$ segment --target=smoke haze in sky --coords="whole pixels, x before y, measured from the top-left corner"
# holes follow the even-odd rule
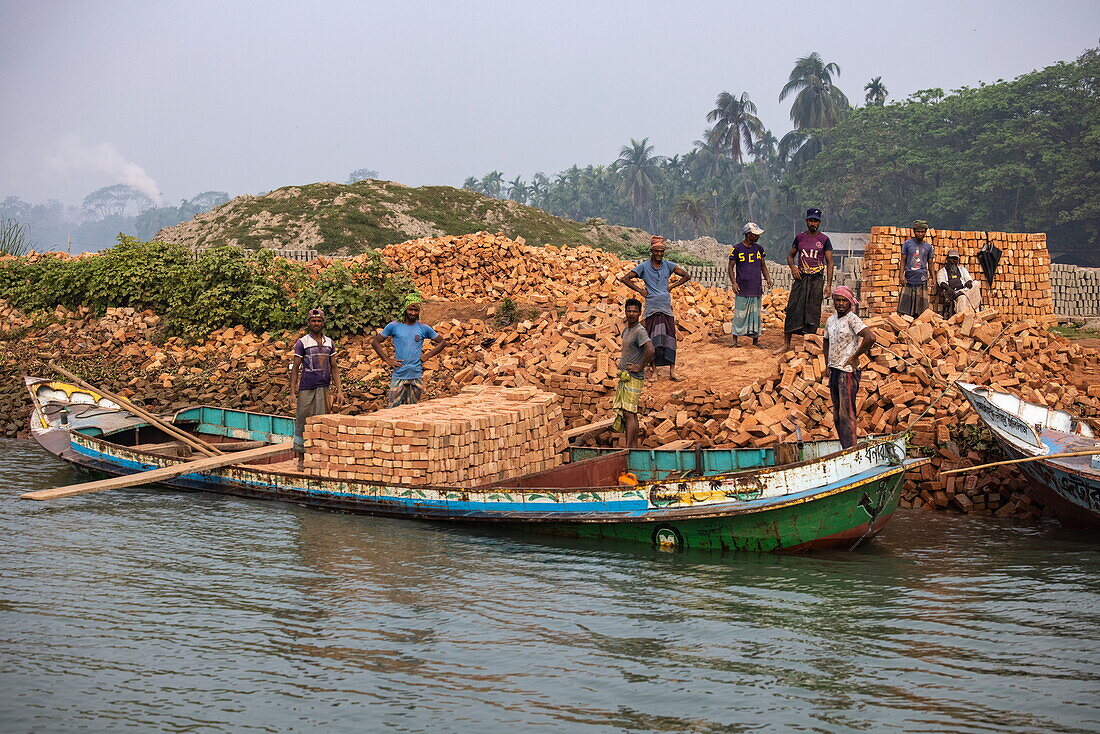
[[[79,173],[89,172],[103,175],[110,178],[110,182],[128,185],[144,194],[158,206],[163,204],[164,200],[155,181],[138,165],[125,157],[113,143],[104,142],[93,146],[84,145],[76,134],[67,134],[59,140],[54,153],[47,157],[47,164],[60,177],[67,177]]]
[[[862,103],[864,83],[881,75],[894,101],[931,86],[950,89],[1010,78],[1057,61],[1070,60],[1098,42],[1100,3],[1095,0],[932,0],[904,3],[874,1],[749,3],[729,1],[638,2],[401,2],[139,2],[0,1],[0,194],[77,203],[95,188],[122,181],[172,202],[210,188],[239,194],[322,180],[342,181],[353,169],[370,168],[404,184],[460,184],[464,178],[499,168],[507,177],[613,160],[629,138],[649,137],[658,154],[686,153],[707,125],[705,118],[720,91],[747,92],[776,138],[790,129],[789,108],[777,98],[796,59],[814,51],[842,67],[838,83],[853,103]]]

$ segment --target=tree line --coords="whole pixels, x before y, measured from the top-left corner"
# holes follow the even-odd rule
[[[768,231],[762,240],[772,257],[782,254],[800,225],[805,206],[824,208],[827,230],[864,231],[877,224],[904,225],[916,218],[929,219],[934,227],[970,230],[1047,231],[1054,251],[1081,260],[1097,250],[1100,167],[1097,91],[1098,51],[1092,48],[1074,62],[1064,62],[1009,80],[956,90],[928,89],[888,104],[889,92],[880,75],[863,85],[863,106],[853,106],[836,82],[842,69],[815,52],[797,60],[778,98],[791,101],[792,130],[779,140],[763,122],[747,93],[720,92],[706,118],[709,125],[688,153],[658,156],[648,138],[631,139],[609,163],[569,168],[551,177],[540,171],[526,181],[520,175],[508,181],[500,170],[467,179],[462,186],[493,197],[513,199],[580,222],[594,217],[684,239],[706,234],[728,243],[739,241],[744,221],[756,221]]]
[[[36,204],[29,203],[16,196],[9,196],[0,201],[0,218],[4,223],[0,235],[18,229],[21,233],[19,247],[9,242],[11,254],[18,254],[18,250],[65,250],[71,238],[73,252],[98,250],[111,246],[120,233],[127,233],[143,240],[151,239],[160,229],[186,221],[229,200],[228,193],[221,191],[204,191],[173,206],[156,206],[148,196],[136,188],[123,184],[115,184],[97,189],[84,197],[81,207],[66,205],[55,199]]]

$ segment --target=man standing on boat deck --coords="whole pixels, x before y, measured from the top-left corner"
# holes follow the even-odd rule
[[[829,373],[829,386],[833,407],[834,422],[842,448],[849,448],[857,442],[858,422],[856,415],[856,397],[860,381],[859,356],[868,353],[876,341],[875,333],[854,313],[858,303],[850,289],[842,285],[834,290],[832,296],[835,313],[828,318],[825,329],[824,351]]]
[[[762,281],[766,282],[768,291],[773,287],[766,263],[765,250],[757,243],[764,230],[752,221],[743,227],[744,240],[732,248],[729,256],[728,273],[735,295],[734,314],[731,331],[733,347],[738,346],[738,336],[749,336],[754,346],[758,346],[761,330],[761,307],[763,292]]]
[[[323,334],[325,320],[323,310],[316,308],[309,311],[307,321],[308,333],[296,341],[290,377],[292,395],[296,402],[294,444],[294,450],[298,455],[299,468],[304,460],[304,445],[303,434],[306,421],[309,417],[328,413],[332,407],[343,403],[344,397],[339,372],[334,361],[337,353],[333,340]],[[336,390],[334,396],[330,395],[329,389],[333,384]]]
[[[387,407],[419,403],[422,393],[423,362],[439,354],[449,343],[431,327],[419,321],[420,313],[420,303],[407,304],[402,322],[392,321],[372,338],[372,346],[380,358],[394,369],[387,397]],[[392,338],[395,357],[387,357],[382,350],[383,338]],[[422,356],[423,343],[425,339],[437,342],[434,348],[426,356]]]
[[[682,267],[673,262],[664,259],[666,249],[665,238],[655,234],[651,238],[650,259],[643,261],[619,278],[620,282],[641,295],[645,300],[645,314],[644,327],[654,345],[655,356],[651,365],[656,376],[656,367],[668,365],[670,380],[677,381],[681,379],[674,374],[676,355],[676,324],[671,303],[671,290],[691,281],[691,275]],[[642,279],[644,288],[634,284],[635,279]],[[671,280],[672,275],[679,276],[676,281]]]
[[[645,328],[640,322],[642,304],[638,299],[630,298],[625,303],[625,324],[622,334],[622,351],[618,366],[619,372],[619,380],[612,407],[615,414],[613,430],[617,432],[625,432],[625,448],[636,447],[638,427],[637,413],[645,378],[644,369],[655,356],[655,348]]]
[[[832,289],[833,275],[833,258],[831,241],[828,236],[819,231],[822,214],[821,209],[811,208],[806,211],[806,230],[795,237],[787,258],[793,278],[791,290],[787,303],[784,329],[784,349],[790,350],[792,334],[815,334],[819,328],[824,291]]]
[[[929,223],[923,220],[915,220],[912,226],[912,237],[903,244],[902,249],[899,276],[901,290],[897,310],[899,314],[917,317],[927,309],[930,284],[929,274],[933,259],[933,246],[926,238]]]

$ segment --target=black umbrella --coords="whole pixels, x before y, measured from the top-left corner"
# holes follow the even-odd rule
[[[1001,257],[1002,251],[990,242],[987,241],[986,245],[977,254],[977,258],[987,281],[991,287],[994,282],[994,277]]]

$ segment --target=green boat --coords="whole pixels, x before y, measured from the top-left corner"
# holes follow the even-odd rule
[[[564,537],[613,539],[647,544],[666,549],[706,549],[752,551],[799,551],[823,548],[852,548],[881,531],[897,508],[904,473],[928,460],[907,458],[904,436],[871,439],[844,451],[835,440],[784,444],[772,448],[689,450],[607,450],[573,449],[573,461],[549,470],[479,486],[422,486],[325,479],[297,471],[290,452],[269,455],[255,461],[187,473],[157,483],[173,490],[207,491],[348,512],[470,525],[490,525]],[[62,381],[26,378],[33,403],[31,434],[47,451],[83,469],[115,476],[127,476],[186,463],[187,447],[160,428],[92,390]],[[177,428],[225,450],[286,443],[294,433],[292,418],[207,406],[196,406],[164,418]]]

